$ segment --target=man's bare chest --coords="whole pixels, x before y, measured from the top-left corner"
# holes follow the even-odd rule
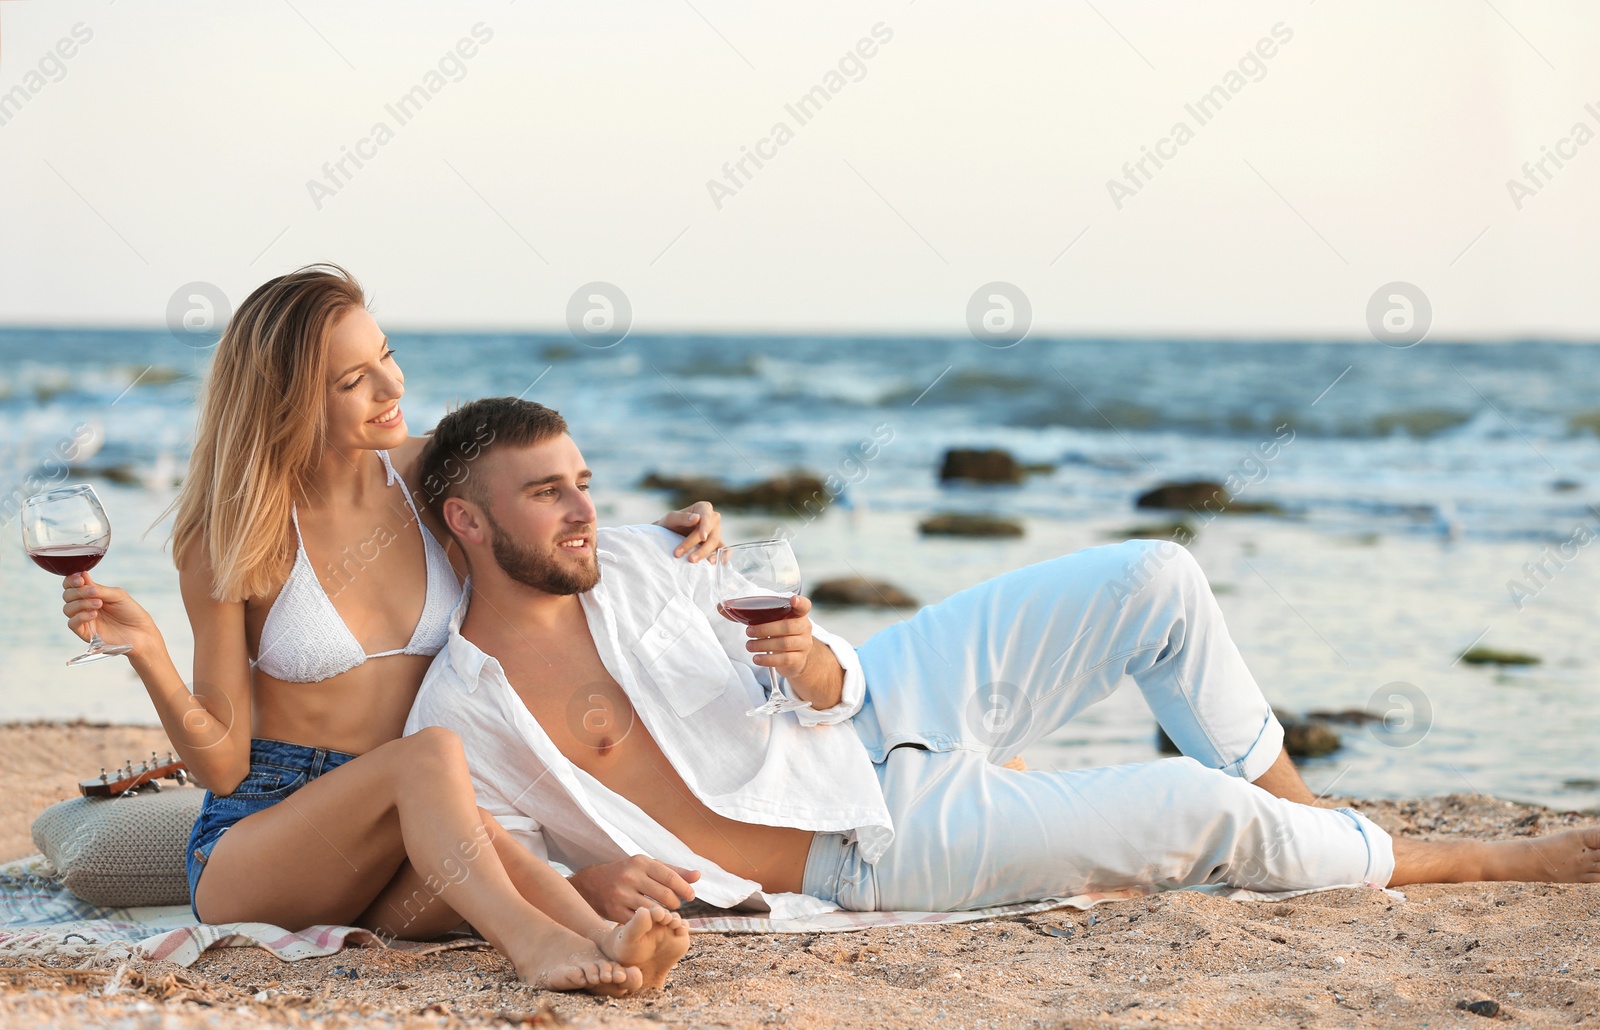
[[[616,776],[622,768],[648,758],[655,749],[624,690],[605,667],[589,638],[579,641],[527,650],[511,663],[502,663],[514,690],[554,744],[567,759],[604,782]]]

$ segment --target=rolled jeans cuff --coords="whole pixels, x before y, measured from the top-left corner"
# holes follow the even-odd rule
[[[1252,783],[1267,772],[1283,750],[1284,728],[1273,713],[1269,710],[1264,723],[1255,741],[1243,756],[1222,767],[1221,771]]]
[[[856,842],[845,834],[818,832],[813,837],[803,876],[801,892],[850,911],[872,911],[877,909],[877,894],[874,868],[861,860]]]
[[[1395,867],[1392,836],[1367,817],[1351,808],[1337,808],[1337,812],[1344,814],[1353,820],[1366,842],[1368,853],[1367,867],[1363,882],[1385,888],[1394,875]]]

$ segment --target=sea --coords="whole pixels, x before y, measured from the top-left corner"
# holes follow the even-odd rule
[[[992,576],[1080,549],[1157,531],[1173,514],[1136,508],[1135,498],[1160,483],[1211,478],[1266,512],[1193,519],[1191,550],[1208,576],[1233,636],[1269,701],[1287,713],[1363,708],[1378,720],[1337,727],[1343,746],[1301,766],[1312,790],[1362,798],[1477,793],[1583,811],[1600,805],[1600,637],[1595,621],[1600,562],[1600,345],[1534,339],[1492,343],[1426,341],[1403,350],[1373,342],[1295,340],[1028,338],[1002,349],[964,336],[631,335],[609,347],[590,347],[564,334],[392,331],[411,431],[422,434],[448,409],[474,397],[517,394],[561,410],[592,469],[603,524],[653,521],[669,498],[639,485],[646,474],[710,475],[741,483],[807,469],[839,491],[835,504],[805,518],[728,514],[723,532],[731,540],[790,535],[808,583],[853,574],[889,581],[926,605]],[[93,482],[112,516],[113,544],[95,577],[128,589],[156,616],[180,669],[189,669],[193,647],[168,549],[166,510],[185,465],[210,349],[163,330],[15,328],[0,328],[0,518],[0,720],[77,719],[155,724],[154,709],[125,662],[65,667],[82,644],[64,627],[59,582],[26,559],[15,516],[21,497],[42,482]],[[1027,750],[1034,768],[1093,766],[1158,758],[1154,718],[1130,680],[1113,695]],[[1036,469],[1021,485],[941,485],[937,471],[948,448],[1001,448]],[[1000,540],[921,536],[917,523],[936,512],[984,513],[1019,520],[1024,535]],[[858,642],[913,612],[903,608],[818,610],[816,621]],[[1470,647],[1522,652],[1537,664],[1489,667],[1460,660]],[[78,442],[76,468],[58,463]]]

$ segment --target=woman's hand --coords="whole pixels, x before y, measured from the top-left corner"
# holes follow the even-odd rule
[[[63,581],[63,612],[68,618],[68,626],[87,643],[97,631],[105,644],[130,644],[136,653],[142,653],[161,638],[150,615],[122,589],[94,583],[86,572],[66,577]]]
[[[685,537],[685,541],[674,550],[674,557],[683,557],[686,553],[690,562],[708,557],[724,544],[720,531],[721,515],[714,510],[710,502],[702,501],[683,509],[670,512],[655,523]]]

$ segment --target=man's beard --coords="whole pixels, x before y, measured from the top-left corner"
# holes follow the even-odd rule
[[[485,509],[485,514],[494,534],[492,553],[497,564],[508,576],[525,585],[552,595],[571,595],[585,592],[593,588],[600,580],[600,570],[596,559],[587,567],[567,567],[548,551],[522,545],[512,539]],[[592,544],[590,557],[595,558]]]

